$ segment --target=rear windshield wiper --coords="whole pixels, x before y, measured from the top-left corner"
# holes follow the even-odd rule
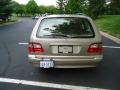
[[[45,35],[42,37],[52,37],[50,38],[54,37],[52,38],[63,37],[69,37],[67,35],[63,34],[52,34],[50,35]]]
[[[72,35],[68,37],[72,38],[86,38],[93,37],[93,35]]]

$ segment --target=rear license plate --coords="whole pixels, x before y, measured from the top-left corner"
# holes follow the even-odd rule
[[[50,68],[54,67],[54,62],[51,60],[42,60],[44,61],[40,61],[40,67],[43,68]]]
[[[73,46],[69,45],[71,46],[60,46],[62,45],[58,46],[59,48],[59,53],[73,53]]]

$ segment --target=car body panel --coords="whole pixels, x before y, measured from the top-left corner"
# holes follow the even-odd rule
[[[88,16],[78,15],[50,15],[43,17],[38,20],[31,34],[30,41],[31,42],[35,43],[39,43],[41,44],[43,49],[44,49],[44,52],[40,53],[29,53],[28,58],[29,56],[29,60],[34,66],[39,67],[40,61],[41,61],[45,58],[51,59],[53,60],[55,64],[54,67],[57,68],[79,68],[92,67],[96,67],[97,64],[101,61],[103,57],[102,53],[100,54],[91,54],[87,52],[88,49],[91,44],[96,43],[101,43],[101,36],[99,32],[95,26],[91,18],[87,17]],[[88,20],[92,26],[95,35],[94,38],[40,38],[36,36],[37,31],[40,25],[42,20],[44,19],[51,18],[58,18],[58,17],[62,18],[69,17],[73,18],[71,17],[83,18]],[[62,51],[59,50],[63,49],[62,50]]]

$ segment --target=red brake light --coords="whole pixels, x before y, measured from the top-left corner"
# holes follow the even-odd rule
[[[28,50],[30,52],[38,53],[43,52],[44,52],[44,49],[43,49],[41,44],[37,43],[29,43]]]
[[[102,52],[102,44],[100,43],[93,43],[95,44],[91,44],[88,49],[88,53],[92,53],[101,54]]]

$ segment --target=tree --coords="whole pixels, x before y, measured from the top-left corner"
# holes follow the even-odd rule
[[[58,13],[58,9],[54,6],[45,6],[41,5],[40,7],[39,5],[39,12],[42,14],[48,13],[53,14],[57,14]]]
[[[111,14],[120,14],[120,0],[111,0],[110,7],[111,12],[112,10]]]
[[[57,3],[59,11],[59,13],[65,13],[65,6],[67,2],[67,0],[58,0]]]
[[[105,1],[106,0],[89,0],[89,15],[94,19],[98,18],[99,15],[104,14],[105,8],[104,9]]]
[[[43,5],[42,5],[40,6],[39,7],[39,13],[43,14],[47,12],[47,7]]]
[[[29,14],[33,14],[34,16],[35,13],[39,13],[39,8],[37,4],[34,0],[30,0],[27,4],[26,7],[28,15]]]
[[[13,9],[13,2],[10,0],[0,0],[0,19],[4,20],[5,22],[11,14]]]
[[[52,14],[57,14],[58,13],[58,9],[56,7],[52,6],[47,6],[46,8],[46,12]]]
[[[16,1],[14,4],[14,7],[13,12],[17,14],[18,16],[20,13],[21,17],[24,13],[25,15],[26,10],[25,7],[25,5],[18,4]]]
[[[85,6],[84,8],[85,4],[85,0],[69,0],[66,6],[66,8],[65,8],[67,13],[84,13],[84,12],[85,8],[84,10]]]

